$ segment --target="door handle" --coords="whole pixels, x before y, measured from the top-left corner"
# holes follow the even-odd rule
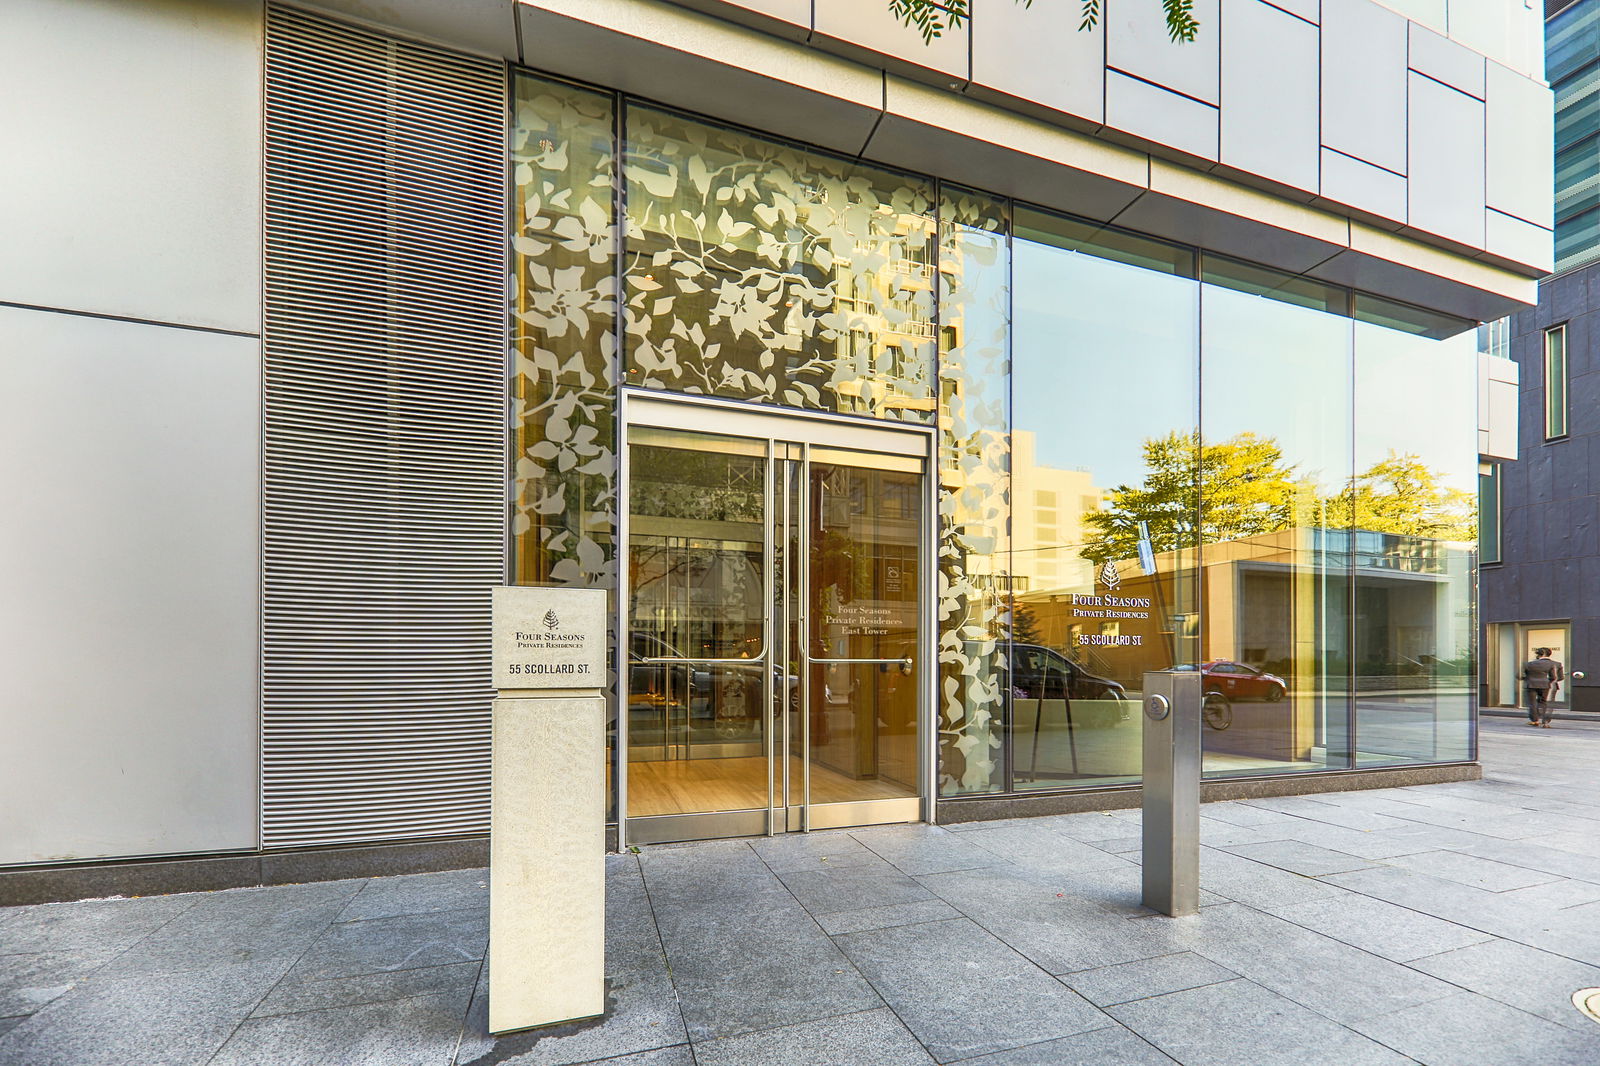
[[[908,654],[899,658],[808,658],[809,663],[824,665],[897,665],[902,673],[909,676],[914,672],[914,661],[912,655]]]

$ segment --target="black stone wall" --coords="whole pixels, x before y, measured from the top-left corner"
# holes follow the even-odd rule
[[[1566,655],[1568,670],[1585,670],[1590,676],[1568,688],[1574,710],[1600,711],[1600,361],[1594,348],[1600,337],[1600,262],[1542,282],[1538,306],[1513,317],[1511,353],[1520,366],[1519,460],[1502,463],[1502,561],[1480,569],[1480,619],[1481,623],[1571,621],[1571,647]],[[1566,323],[1569,394],[1568,436],[1545,441],[1543,343],[1544,330]],[[1486,641],[1480,646],[1485,670],[1494,650]]]

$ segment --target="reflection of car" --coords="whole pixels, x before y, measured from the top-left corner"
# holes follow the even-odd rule
[[[685,669],[672,663],[648,660],[678,658],[676,651],[669,643],[649,633],[635,631],[630,634],[628,700],[631,710],[652,710],[667,706],[680,709],[692,703],[703,704],[711,689],[710,673],[702,667],[689,666],[687,688],[685,692]]]
[[[1013,700],[1019,704],[1029,700],[1065,700],[1095,701],[1097,706],[1085,709],[1083,725],[1111,725],[1131,718],[1131,706],[1122,685],[1115,681],[1092,674],[1053,649],[1038,644],[1011,644],[1012,675],[1009,682]],[[1106,701],[1115,701],[1109,707]]]
[[[1278,676],[1241,663],[1225,660],[1214,660],[1200,665],[1190,664],[1175,666],[1173,670],[1201,672],[1203,690],[1208,695],[1219,693],[1231,701],[1252,700],[1280,701],[1286,696],[1287,684]]]

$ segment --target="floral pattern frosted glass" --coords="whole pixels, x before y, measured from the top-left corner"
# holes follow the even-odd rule
[[[652,109],[630,106],[626,126],[625,378],[631,385],[909,421],[929,421],[933,418],[935,334],[933,251],[935,228],[931,183]]]
[[[978,195],[948,189],[942,204],[938,271],[941,317],[939,433],[939,688],[940,790],[945,795],[993,791],[1004,787],[1001,753],[1004,735],[1006,628],[1009,606],[1009,560],[1007,536],[1009,501],[1009,250],[1004,205]]]
[[[512,524],[516,582],[602,586],[611,585],[618,471],[614,437],[616,318],[613,106],[610,97],[521,75],[516,80],[511,146],[512,188],[512,284],[510,414],[512,434]]]

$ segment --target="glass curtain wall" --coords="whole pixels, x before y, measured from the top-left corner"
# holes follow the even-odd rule
[[[1470,758],[1475,439],[1471,339],[1435,341],[1465,325],[1156,240],[521,73],[513,98],[511,451],[513,581],[615,586],[616,387],[625,385],[938,426],[939,791],[955,796],[1137,781],[1142,674],[1149,669],[1191,669],[1204,674],[1208,773],[1253,773]]]
[[[1345,501],[1352,469],[1352,342],[1347,291],[1208,255],[1202,269],[1200,489],[1202,554],[1202,691],[1206,706],[1204,738],[1207,771],[1218,774],[1323,769],[1348,765],[1348,507]]]
[[[1192,251],[1040,212],[1018,209],[1014,242],[1014,307],[1012,469],[1012,583],[1014,598],[1009,694],[1012,702],[1014,789],[1027,790],[1136,781],[1140,775],[1143,673],[1195,662],[1198,634],[1196,588],[1199,500],[1197,489],[1197,351],[1199,300]]]
[[[1469,333],[1441,341],[1364,321],[1355,322],[1355,474],[1350,495],[1354,608],[1355,747],[1359,766],[1469,759],[1474,748],[1476,484],[1474,363],[1476,355]],[[1362,318],[1377,301],[1358,296],[1356,311]]]

